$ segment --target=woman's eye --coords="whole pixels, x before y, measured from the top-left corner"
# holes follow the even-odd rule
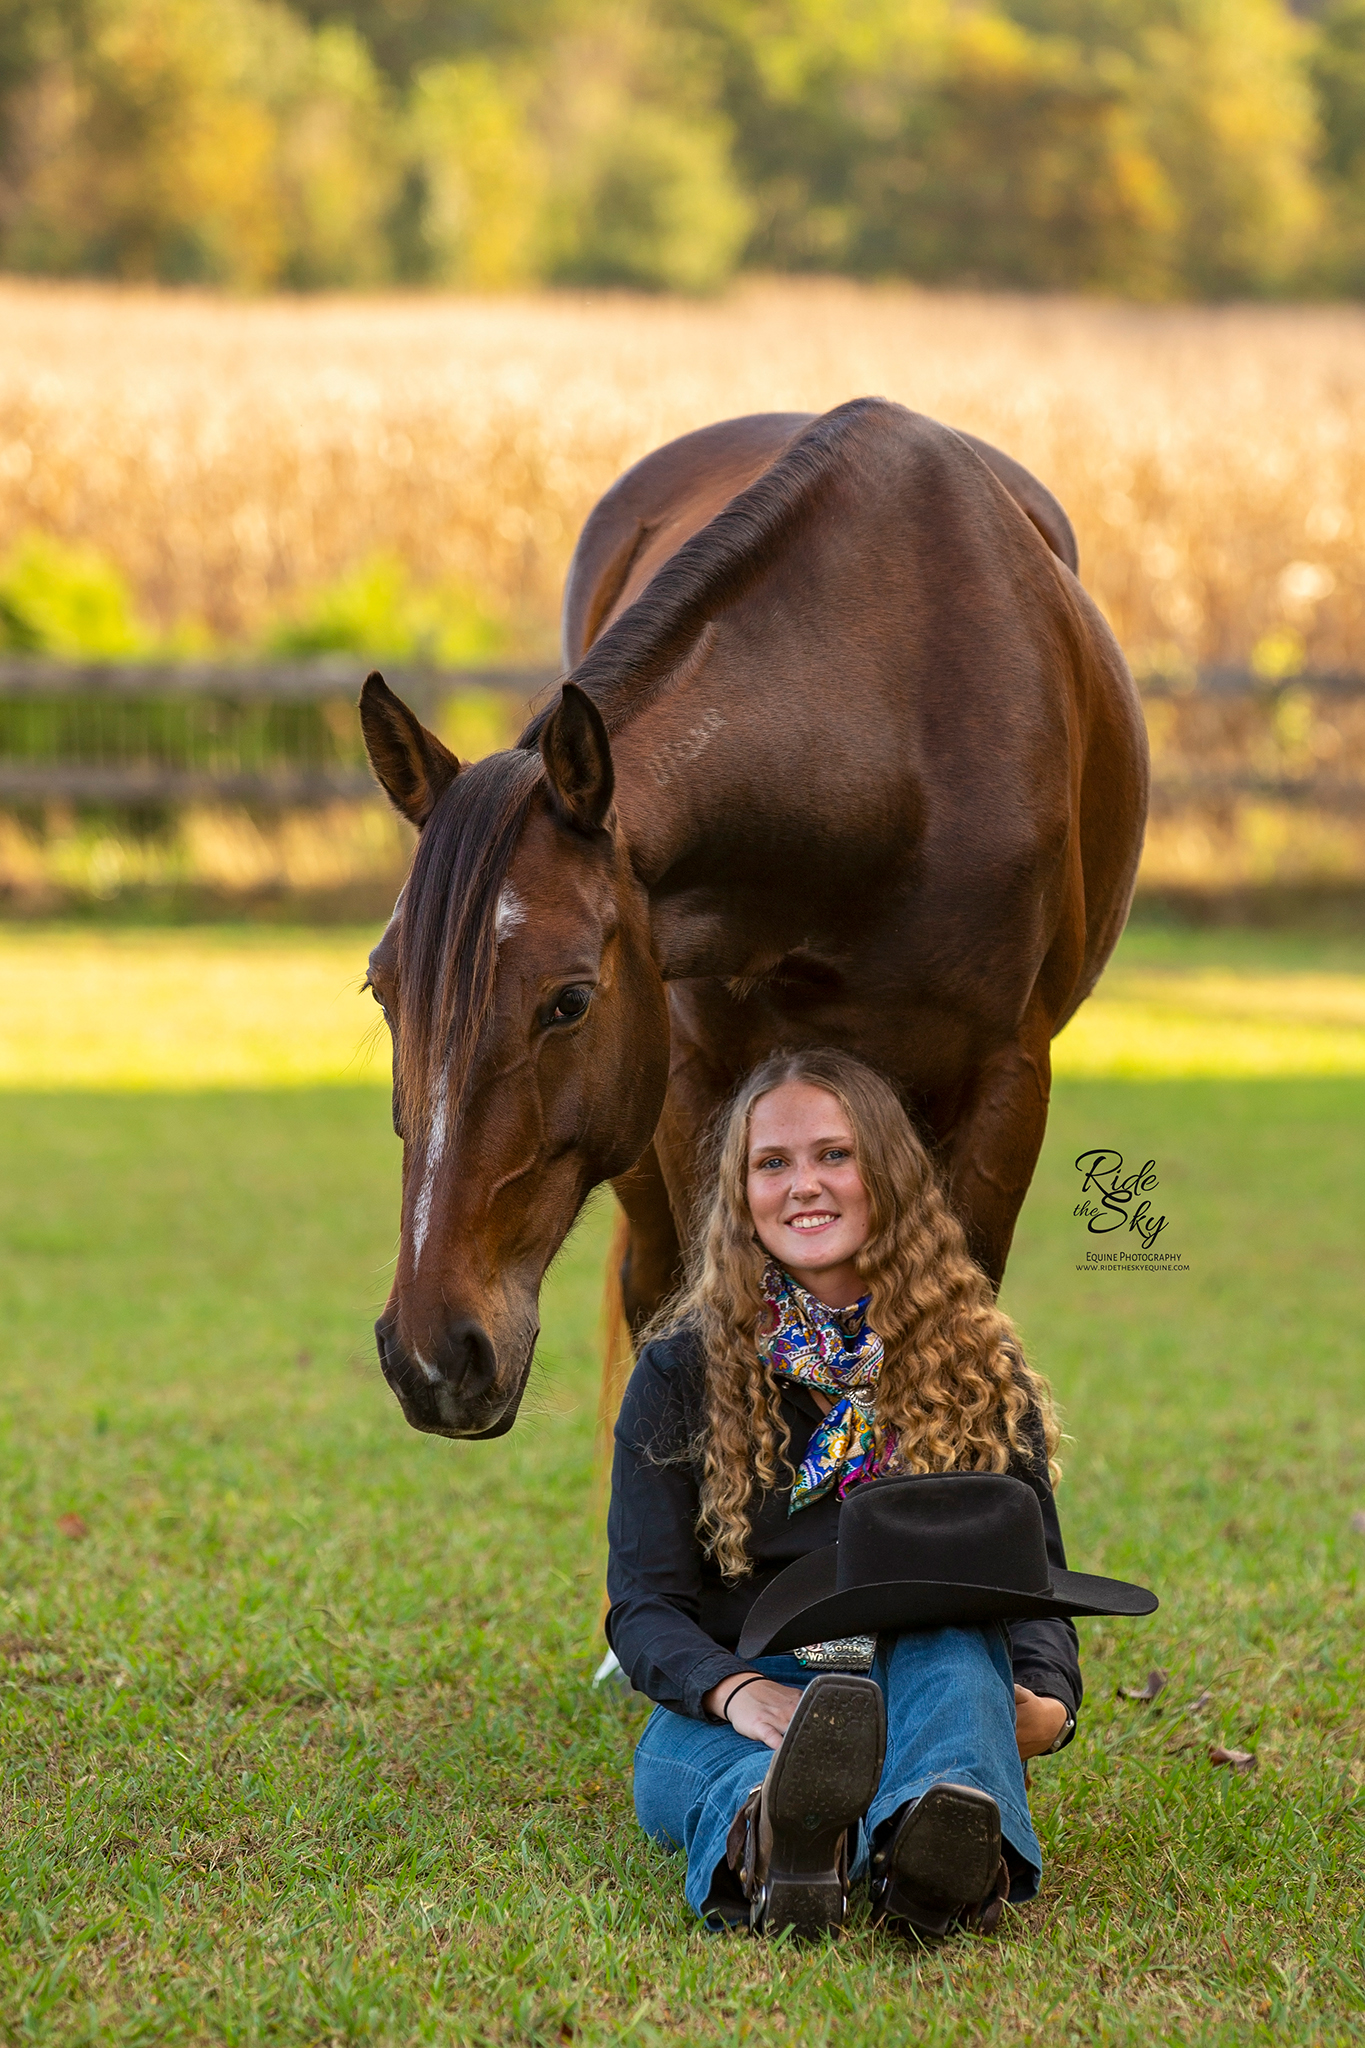
[[[564,1024],[577,1021],[585,1014],[590,1004],[592,993],[590,986],[573,985],[562,990],[557,997],[550,1021],[554,1024]]]
[[[840,1148],[831,1148],[824,1155],[827,1162],[834,1163],[841,1163],[851,1156],[847,1150]]]

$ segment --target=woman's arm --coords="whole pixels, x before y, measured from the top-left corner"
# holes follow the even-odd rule
[[[1013,1623],[1009,1625],[1021,1755],[1037,1755],[1049,1750],[1070,1716],[1079,1714],[1083,1693],[1077,1632],[1072,1621],[1058,1618]],[[1030,1485],[1039,1499],[1049,1563],[1055,1571],[1066,1569],[1066,1556],[1049,1474],[1041,1418],[1035,1408],[1023,1422],[1032,1455],[1011,1465],[1012,1472]],[[1041,1702],[1045,1712],[1040,1716],[1030,1702]],[[1045,1743],[1040,1738],[1048,1727],[1052,1729]],[[1038,1745],[1025,1749],[1025,1741]]]
[[[674,1342],[647,1345],[634,1370],[616,1423],[611,1503],[608,1520],[608,1640],[633,1686],[657,1703],[694,1718],[707,1718],[706,1698],[716,1688],[750,1669],[708,1635],[699,1623],[703,1554],[694,1528],[699,1504],[695,1474],[685,1455],[690,1434],[681,1380],[687,1363],[677,1357]]]

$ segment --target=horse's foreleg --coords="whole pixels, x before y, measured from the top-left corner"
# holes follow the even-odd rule
[[[602,1314],[602,1368],[597,1421],[598,1475],[603,1477],[610,1462],[611,1435],[633,1364],[638,1333],[679,1284],[681,1268],[677,1237],[652,1143],[635,1167],[612,1183],[620,1206],[608,1254]]]
[[[655,1148],[652,1142],[635,1166],[612,1183],[621,1211],[610,1249],[605,1301],[603,1367],[597,1419],[597,1485],[604,1493],[611,1464],[612,1431],[633,1360],[639,1332],[682,1282],[682,1264],[678,1236]],[[593,1683],[626,1693],[630,1690],[610,1649],[599,1665]]]
[[[603,1358],[598,1410],[598,1471],[604,1472],[609,1461],[611,1434],[633,1363],[639,1332],[681,1284],[682,1266],[679,1242],[655,1149],[652,1143],[634,1167],[611,1183],[621,1208],[609,1251],[603,1309]]]
[[[622,1307],[633,1337],[681,1284],[682,1266],[679,1238],[655,1146],[651,1143],[634,1167],[611,1183],[629,1224],[620,1264]]]
[[[969,1249],[997,1289],[1001,1282],[1019,1210],[1028,1191],[1045,1132],[1050,1089],[1049,1039],[1045,1022],[1028,1020],[1018,1039],[991,1057],[978,1071],[965,1104],[941,1153],[950,1202],[966,1231]]]

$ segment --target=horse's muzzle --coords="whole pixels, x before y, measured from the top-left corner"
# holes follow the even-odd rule
[[[381,1368],[410,1425],[425,1432],[466,1439],[498,1437],[512,1428],[528,1374],[523,1373],[514,1392],[498,1389],[497,1357],[493,1343],[478,1321],[464,1319],[448,1325],[430,1359],[409,1351],[398,1334],[396,1317],[387,1314],[374,1325]]]

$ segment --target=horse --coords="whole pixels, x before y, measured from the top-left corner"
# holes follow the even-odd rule
[[[411,870],[366,977],[394,1035],[394,1125],[403,1141],[401,1237],[392,1290],[375,1330],[382,1370],[413,1427],[454,1438],[490,1439],[513,1427],[533,1360],[541,1279],[593,1187],[610,1181],[624,1216],[621,1299],[636,1332],[678,1285],[704,1182],[707,1134],[741,1076],[774,1048],[831,1042],[861,1055],[893,1080],[935,1158],[973,1254],[997,1287],[1046,1128],[1052,1038],[1096,984],[1131,905],[1146,811],[1149,766],[1141,707],[1114,635],[1078,581],[1070,522],[1045,487],[1001,452],[896,404],[863,397],[820,415],[762,415],[705,428],[645,457],[590,514],[573,558],[564,601],[565,681],[511,749],[464,766],[374,674],[359,708],[369,759],[392,803],[420,830]]]

